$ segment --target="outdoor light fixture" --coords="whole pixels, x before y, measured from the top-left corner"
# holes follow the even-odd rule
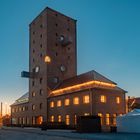
[[[71,90],[78,91],[82,89],[85,89],[91,87],[89,86],[96,87],[103,87],[110,88],[114,88],[117,86],[114,84],[112,84],[104,82],[97,81],[93,80],[93,81],[86,82],[79,84],[74,85],[67,87],[59,89],[54,90],[50,93],[53,94],[57,94],[55,95],[60,94],[61,94],[65,92],[68,92],[66,93],[71,92]]]

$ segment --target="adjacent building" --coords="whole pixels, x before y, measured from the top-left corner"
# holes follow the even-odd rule
[[[31,125],[41,124],[42,121],[57,122],[64,122],[68,125],[72,126],[76,125],[77,119],[78,116],[87,115],[99,115],[101,118],[101,122],[103,126],[115,125],[116,121],[116,116],[125,113],[126,111],[125,95],[126,91],[118,87],[116,83],[110,80],[97,72],[93,70],[89,72],[77,75],[77,57],[76,24],[76,20],[49,8],[46,8],[33,20],[29,26],[30,37],[29,56],[29,72],[22,71],[22,77],[29,78],[29,93],[27,93],[17,100],[11,106],[12,123],[16,124]]]
[[[140,109],[140,97],[132,97],[128,96],[127,102],[127,106],[128,112],[132,111],[134,109]]]

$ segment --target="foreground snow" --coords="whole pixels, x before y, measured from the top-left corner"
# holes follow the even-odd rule
[[[75,131],[67,130],[53,130],[41,131],[40,129],[34,128],[2,128],[4,129],[0,129],[0,140],[78,140],[82,139],[83,140],[140,140],[140,132],[139,134],[133,133],[99,133],[85,134],[75,133]]]

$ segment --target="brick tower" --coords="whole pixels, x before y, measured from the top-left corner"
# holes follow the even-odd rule
[[[71,77],[76,76],[77,72],[77,67],[76,44],[76,20],[73,19],[53,10],[49,8],[46,8],[31,22],[30,27],[30,38],[29,61],[29,102],[30,100],[29,107],[30,111],[32,112],[30,118],[34,124],[38,121],[43,118],[45,121],[47,118],[47,98],[49,94],[49,90],[50,91],[59,85],[62,81]],[[35,117],[31,117],[33,116],[37,116]]]

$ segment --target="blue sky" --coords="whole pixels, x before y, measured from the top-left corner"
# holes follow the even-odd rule
[[[77,20],[77,39],[78,61],[78,73],[81,73],[89,71],[93,69],[106,76],[112,80],[118,83],[118,86],[128,91],[127,95],[136,96],[140,96],[140,7],[140,0],[0,0],[0,101],[12,103],[16,99],[26,92],[28,91],[28,80],[20,77],[20,72],[23,70],[28,70],[29,40],[28,24],[47,6],[63,13]]]

